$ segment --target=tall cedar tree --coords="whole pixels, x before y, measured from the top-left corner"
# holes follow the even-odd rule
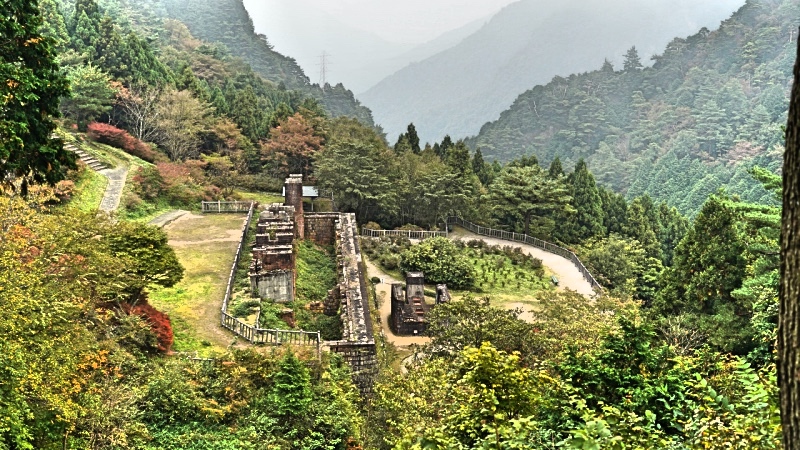
[[[778,340],[778,377],[780,385],[781,417],[783,432],[783,445],[786,450],[800,450],[800,210],[800,45],[794,71],[795,80],[793,85],[786,136],[786,151],[784,157],[783,205],[781,235],[781,261],[780,304]]]
[[[410,123],[407,128],[407,132],[406,135],[412,151],[416,154],[420,153],[421,149],[420,144],[420,140],[415,127],[413,123]]]
[[[58,116],[59,98],[68,94],[68,85],[55,60],[51,39],[43,37],[39,30],[43,20],[37,3],[26,0],[5,0],[0,5],[0,100],[0,185],[13,186],[13,177],[20,179],[23,194],[27,192],[27,186],[32,182],[53,184],[65,178],[67,169],[76,167],[74,154],[65,150],[59,140],[50,137],[55,127],[52,118]]]
[[[598,189],[593,176],[589,171],[584,160],[582,158],[576,166],[575,171],[572,177],[572,184],[573,206],[576,211],[572,225],[572,238],[574,242],[581,242],[592,237],[604,234],[602,202]]]

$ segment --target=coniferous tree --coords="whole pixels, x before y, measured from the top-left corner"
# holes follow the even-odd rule
[[[43,19],[43,24],[41,30],[41,34],[53,39],[53,47],[56,52],[60,53],[66,50],[70,39],[67,29],[65,20],[55,0],[40,0],[39,5]]]
[[[593,176],[589,171],[584,160],[580,159],[571,178],[572,205],[576,212],[570,225],[570,232],[573,242],[580,242],[595,236],[604,235],[602,201]]]
[[[489,167],[485,162],[482,156],[482,152],[478,148],[473,156],[472,163],[472,171],[478,178],[484,186],[489,185],[492,179],[492,174]]]
[[[635,46],[633,46],[625,53],[625,59],[623,65],[624,71],[629,71],[640,70],[643,66],[637,50]]]
[[[463,140],[459,140],[456,144],[449,148],[446,156],[445,163],[449,166],[460,176],[464,176],[471,173],[471,163],[469,154],[469,150]]]
[[[438,146],[439,147],[435,146],[434,149],[436,153],[442,160],[446,160],[448,150],[453,146],[453,143],[450,136],[446,135]]]
[[[62,148],[61,142],[50,137],[55,125],[52,118],[58,116],[58,98],[68,94],[67,82],[55,61],[51,40],[42,36],[39,31],[42,22],[41,13],[36,3],[25,0],[7,0],[0,4],[0,97],[4,99],[0,118],[0,185],[14,184],[14,177],[22,180],[21,190],[25,193],[30,182],[45,182],[53,184],[65,177],[67,169],[75,167],[75,156]]]
[[[565,176],[565,175],[560,158],[556,156],[551,163],[548,173],[551,179],[557,179]]]
[[[553,217],[564,216],[573,211],[570,205],[571,198],[562,181],[550,179],[544,171],[538,166],[507,167],[489,187],[488,201],[494,206],[494,213],[497,218],[523,233],[546,237],[551,234],[555,225]]]
[[[102,19],[98,6],[95,0],[76,0],[73,19],[74,23],[74,28],[71,33],[72,36],[73,48],[80,53],[84,53],[92,60],[97,57],[95,46],[100,36],[100,23]]]
[[[640,197],[635,199],[628,205],[625,234],[630,237],[637,240],[645,250],[648,256],[654,258],[661,260],[662,258],[660,245],[657,238],[656,232],[648,215],[647,203]]]
[[[412,151],[416,154],[420,153],[421,149],[420,144],[420,140],[415,127],[413,123],[410,123],[407,128],[406,136],[410,145]]]
[[[627,228],[627,213],[628,205],[623,195],[614,192],[602,186],[598,186],[598,190],[601,198],[603,213],[603,224],[607,235],[616,234],[623,234]]]

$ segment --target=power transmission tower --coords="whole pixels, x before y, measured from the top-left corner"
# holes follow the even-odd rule
[[[327,81],[328,67],[332,64],[329,59],[328,53],[324,51],[320,56],[320,63],[317,65],[320,67],[319,78],[319,84],[324,91]]]

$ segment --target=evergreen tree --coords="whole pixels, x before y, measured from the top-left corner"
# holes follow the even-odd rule
[[[623,65],[623,70],[627,72],[639,70],[643,68],[638,52],[635,46],[632,46],[626,53],[624,56],[625,58]]]
[[[493,205],[495,217],[509,225],[514,229],[530,235],[548,237],[555,226],[553,216],[566,215],[573,211],[570,205],[571,199],[566,188],[560,180],[551,180],[539,166],[528,166],[526,167],[507,167],[489,187],[488,202]]]
[[[69,34],[68,34],[65,20],[55,0],[40,0],[39,5],[43,19],[43,24],[41,30],[41,34],[49,38],[53,39],[53,47],[57,53],[64,52],[69,44]]]
[[[54,184],[64,178],[68,169],[75,167],[75,155],[63,149],[60,141],[50,138],[55,126],[52,118],[58,116],[59,97],[68,94],[67,80],[60,73],[52,48],[52,40],[41,35],[39,31],[42,21],[41,14],[36,2],[25,0],[6,0],[0,4],[0,86],[0,96],[3,100],[0,117],[0,185],[13,185],[15,177],[21,180],[23,193],[27,193],[27,185],[32,182],[44,182]]]
[[[76,0],[73,19],[74,21],[74,29],[71,34],[72,36],[73,47],[77,52],[84,53],[92,60],[97,57],[95,48],[96,44],[100,38],[100,29],[101,15],[97,3],[93,0]]]
[[[655,231],[659,228],[654,228],[648,215],[647,204],[640,196],[628,205],[625,235],[637,240],[645,250],[648,256],[660,260],[662,259],[661,248]]]
[[[420,144],[420,140],[415,127],[413,123],[410,123],[407,128],[406,136],[410,145],[411,149],[415,154],[419,154],[421,150]]]
[[[400,134],[396,143],[394,146],[394,150],[398,155],[402,155],[404,153],[412,151],[411,143],[409,142],[408,135],[405,133]]]
[[[580,159],[577,165],[571,179],[572,205],[576,212],[569,227],[572,242],[582,242],[592,237],[604,235],[602,201],[593,176],[589,171],[584,160]]]
[[[628,205],[623,195],[614,192],[602,186],[598,186],[598,190],[601,198],[603,213],[603,224],[607,235],[616,234],[623,234],[627,228],[627,213]]]
[[[490,171],[490,169],[483,159],[481,150],[478,148],[473,156],[472,163],[472,171],[478,178],[485,187],[491,182],[492,178],[492,174]]]
[[[444,161],[446,158],[448,150],[453,146],[453,143],[450,136],[446,135],[443,139],[440,145],[438,145],[438,151],[436,146],[433,148],[438,156]]]
[[[735,299],[732,292],[741,287],[747,269],[746,242],[741,212],[737,210],[727,197],[720,193],[710,197],[699,212],[692,227],[674,251],[673,266],[665,272],[665,285],[654,306],[659,313],[666,316],[682,314],[689,318],[691,326],[707,335],[710,343],[717,348],[742,354],[752,346],[750,338],[752,331],[749,325],[751,311]]]
[[[80,129],[84,129],[91,122],[101,117],[111,110],[115,93],[111,85],[111,81],[107,74],[91,64],[75,67],[67,74],[72,90],[72,95],[61,102],[61,109],[65,116],[75,121]]]
[[[565,176],[565,174],[560,159],[557,155],[551,163],[548,171],[550,178],[554,179],[558,179]]]
[[[465,176],[471,172],[471,163],[469,154],[469,150],[463,140],[459,140],[456,144],[448,149],[445,162],[449,166],[460,176]]]

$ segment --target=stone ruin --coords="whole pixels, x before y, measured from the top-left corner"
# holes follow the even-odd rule
[[[427,330],[428,322],[426,317],[432,306],[425,302],[424,283],[424,274],[420,272],[408,272],[406,276],[406,285],[398,284],[391,284],[391,308],[389,324],[393,333],[400,336],[415,335],[421,335]],[[440,283],[436,288],[436,305],[450,301],[450,295],[446,285]]]
[[[355,215],[343,213],[304,213],[303,208],[303,184],[302,175],[290,175],[285,182],[285,200],[283,204],[276,203],[269,205],[259,214],[254,248],[249,273],[252,296],[284,303],[293,301],[295,296],[296,268],[295,240],[300,239],[310,240],[321,246],[334,246],[337,258],[337,285],[329,291],[323,305],[311,305],[327,315],[340,315],[344,326],[342,341],[324,341],[323,346],[334,352],[341,354],[351,367],[355,383],[364,395],[369,395],[377,365],[372,323],[370,316],[367,288],[359,245]]]

